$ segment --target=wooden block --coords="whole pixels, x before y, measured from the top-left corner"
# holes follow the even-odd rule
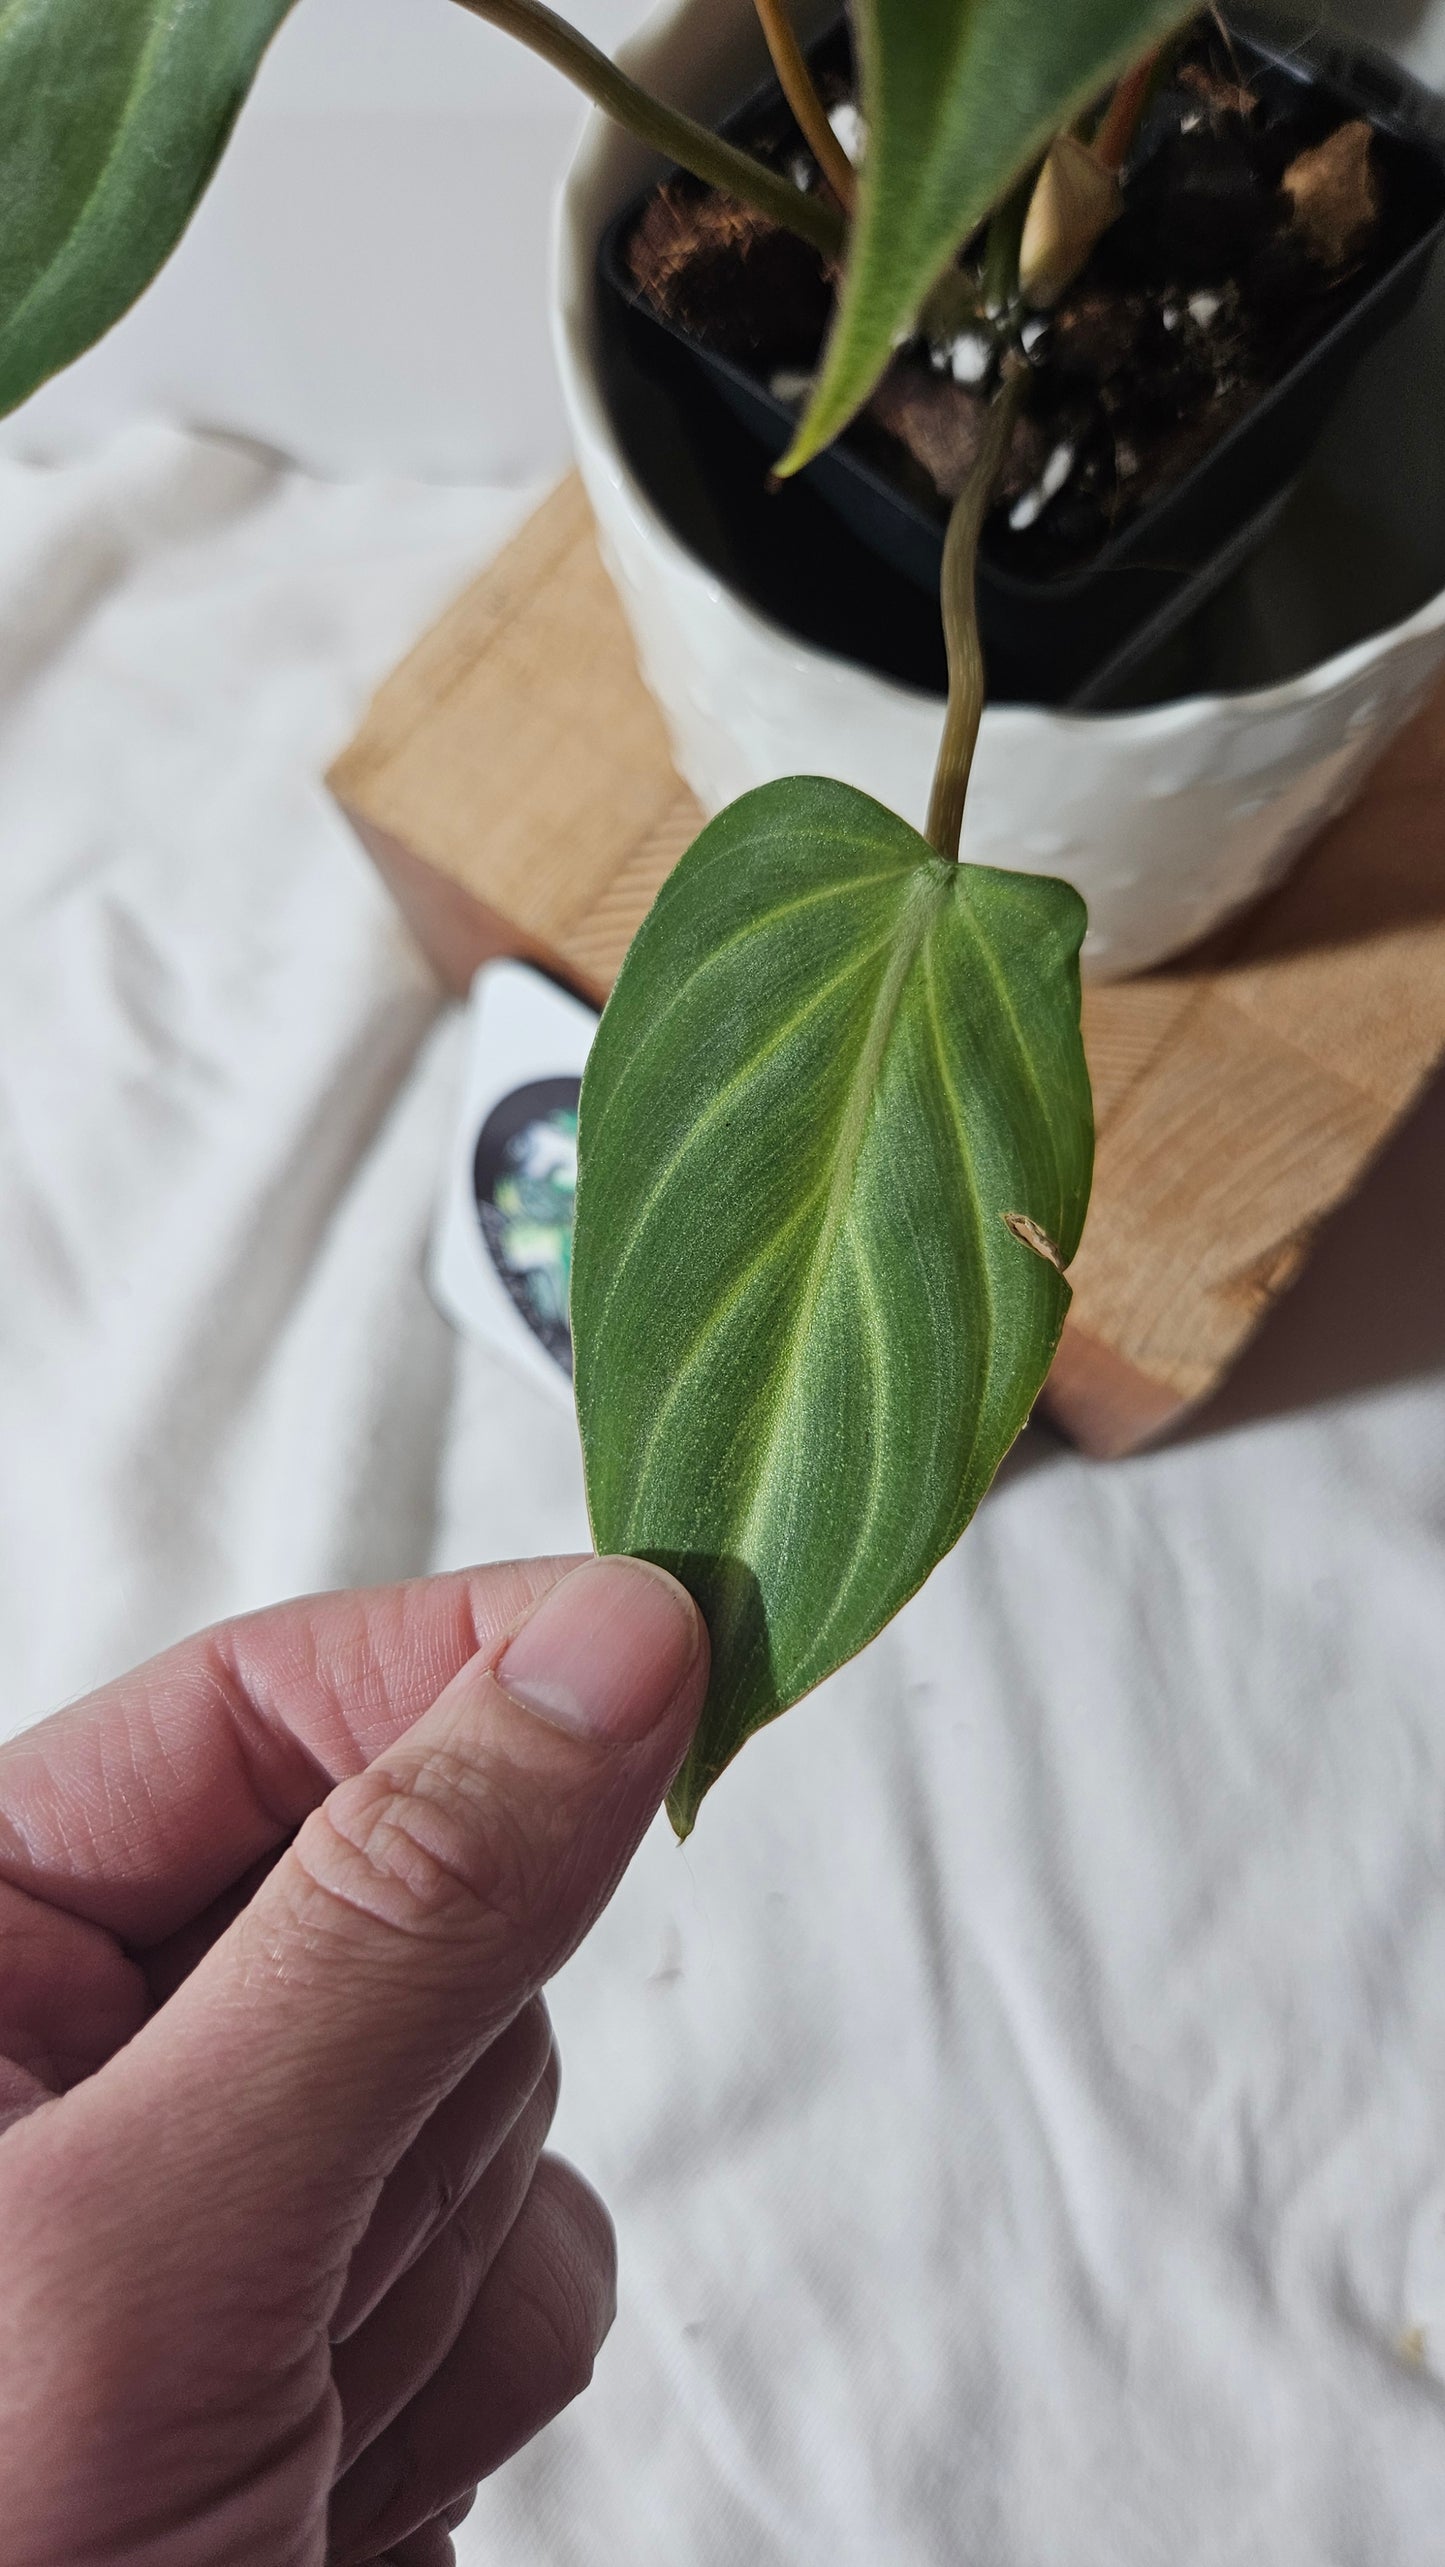
[[[1445,692],[1386,756],[1359,803],[1324,835],[1269,903],[1175,967],[1086,993],[1085,1030],[1099,1121],[1098,1171],[1069,1325],[1044,1399],[1048,1412],[1087,1452],[1124,1454],[1168,1430],[1215,1389],[1301,1266],[1325,1217],[1349,1196],[1445,1057]],[[562,486],[385,685],[329,779],[446,985],[464,990],[479,962],[504,952],[535,960],[600,1002],[655,891],[700,824],[700,811],[676,775],[574,476]]]
[[[1445,692],[1440,693],[1388,753],[1357,804],[1325,832],[1277,894],[1200,961],[1087,993],[1084,1027],[1099,1090],[1100,1132],[1095,1188],[1084,1244],[1075,1265],[1070,1337],[1048,1389],[1050,1413],[1091,1452],[1126,1452],[1186,1414],[1221,1382],[1269,1308],[1301,1269],[1323,1220],[1350,1196],[1445,1058]]]
[[[601,1003],[655,891],[702,823],[698,807],[673,770],[660,717],[637,672],[630,634],[598,554],[582,484],[573,475],[562,483],[488,571],[463,595],[379,691],[358,734],[327,779],[380,867],[444,984],[463,991],[480,962],[503,952],[537,960]]]

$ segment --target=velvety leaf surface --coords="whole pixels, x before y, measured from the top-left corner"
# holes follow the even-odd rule
[[[869,395],[944,265],[1064,125],[1127,63],[1195,12],[1178,0],[854,0],[861,94],[868,134],[855,226],[835,324],[819,382],[782,471],[795,470],[830,442]]]
[[[173,248],[202,193],[269,41],[292,0],[0,0],[0,412],[8,410],[102,335],[145,287]]]
[[[633,945],[601,1025],[583,1087],[572,1307],[578,1400],[594,1536],[600,1548],[649,1555],[682,1576],[705,1610],[713,1639],[713,1679],[703,1724],[670,1806],[684,1833],[704,1792],[747,1737],[866,1643],[956,1541],[1027,1416],[1052,1360],[1070,1294],[1061,1272],[1007,1226],[1021,1214],[1071,1259],[1083,1225],[1092,1165],[1092,1108],[1079,1031],[1080,900],[1062,883],[941,861],[911,828],[864,795],[837,783],[795,778],[755,790],[710,824],[671,876]]]

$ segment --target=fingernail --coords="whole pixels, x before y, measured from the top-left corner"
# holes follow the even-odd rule
[[[697,1609],[684,1589],[665,1572],[644,1561],[608,1557],[584,1563],[551,1588],[507,1648],[495,1671],[498,1683],[523,1706],[561,1729],[588,1737],[624,1742],[640,1739],[654,1727],[672,1704],[698,1653],[702,1629]]]

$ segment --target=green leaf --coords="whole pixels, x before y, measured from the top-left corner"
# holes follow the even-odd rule
[[[210,176],[270,39],[292,0],[0,0],[0,413],[10,409],[102,335],[148,284],[178,240]]]
[[[832,441],[867,399],[943,267],[1065,125],[1129,62],[1195,13],[1177,0],[854,0],[862,104],[868,133],[854,230],[837,314],[818,385],[780,472],[794,472]]]
[[[713,1679],[700,1731],[669,1806],[684,1835],[704,1793],[748,1736],[866,1644],[962,1533],[1049,1371],[1070,1294],[1061,1272],[1008,1226],[1022,1215],[1071,1259],[1085,1218],[1092,1159],[1092,1107],[1078,1024],[1083,903],[1061,882],[942,861],[908,825],[853,788],[805,777],[758,788],[711,822],[669,879],[633,944],[603,1019],[583,1085],[572,1303],[577,1389],[593,1532],[600,1549],[647,1555],[680,1575],[703,1606],[713,1638]]]

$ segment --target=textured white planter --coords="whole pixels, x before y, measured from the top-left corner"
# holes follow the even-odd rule
[[[1189,698],[1143,712],[1087,715],[1005,706],[985,715],[963,848],[972,860],[1065,876],[1082,893],[1091,915],[1085,966],[1097,978],[1141,971],[1182,950],[1274,884],[1322,824],[1345,805],[1445,663],[1445,590],[1415,612],[1283,684],[1252,693]],[[768,621],[697,562],[658,515],[617,448],[595,366],[593,256],[602,226],[651,171],[645,155],[601,118],[591,119],[560,201],[556,246],[556,338],[577,455],[647,679],[665,716],[679,769],[709,812],[756,784],[787,773],[825,773],[856,784],[921,826],[943,716],[938,702],[810,647]],[[639,77],[700,115],[713,111],[759,70],[751,0],[685,0],[652,24],[626,57]]]

